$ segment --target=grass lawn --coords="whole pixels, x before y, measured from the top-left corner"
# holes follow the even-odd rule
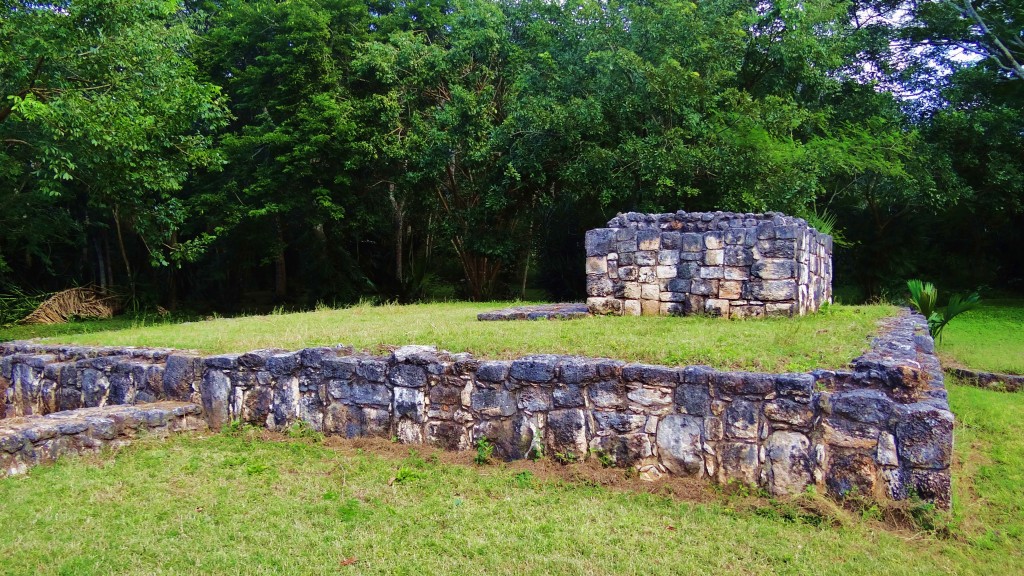
[[[575,354],[670,365],[707,364],[720,368],[768,371],[802,371],[818,367],[841,368],[867,348],[880,320],[897,313],[893,306],[833,306],[824,312],[794,319],[725,320],[705,317],[597,317],[566,321],[477,322],[476,314],[507,306],[509,302],[368,306],[180,323],[144,319],[126,327],[124,319],[111,321],[112,330],[104,331],[102,321],[67,325],[69,332],[59,334],[60,327],[0,329],[0,340],[51,335],[51,341],[82,344],[172,347],[212,353],[239,352],[262,348],[296,349],[307,346],[345,344],[377,352],[390,345],[425,344],[455,352],[469,352],[488,358],[511,358],[531,353]]]
[[[956,317],[943,332],[943,340],[936,346],[945,367],[964,367],[978,370],[1002,373],[1024,374],[1024,300],[993,300],[983,302],[981,307]]]
[[[543,463],[473,466],[470,454],[446,454],[385,443],[365,446],[331,439],[324,445],[305,440],[264,441],[255,434],[177,437],[165,443],[145,440],[119,453],[67,459],[0,482],[0,571],[7,574],[663,574],[707,573],[868,574],[1008,574],[1024,572],[1024,439],[1017,430],[1024,413],[1024,396],[951,385],[951,402],[958,415],[953,514],[932,516],[915,530],[881,522],[874,510],[858,513],[832,509],[812,494],[781,502],[706,488],[680,492],[671,484],[645,486],[651,493],[601,485],[616,471]]]

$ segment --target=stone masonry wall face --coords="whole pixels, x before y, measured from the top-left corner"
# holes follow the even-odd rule
[[[495,444],[497,456],[511,460],[537,455],[585,458],[599,453],[619,465],[635,467],[647,479],[670,474],[761,486],[775,494],[795,493],[812,484],[833,495],[856,493],[894,499],[905,498],[910,490],[943,506],[949,506],[953,416],[949,411],[941,372],[923,317],[907,313],[891,321],[868,353],[853,362],[850,370],[781,374],[718,371],[704,366],[672,367],[634,364],[608,359],[539,355],[508,361],[487,361],[416,346],[401,347],[387,357],[364,356],[344,347],[307,349],[295,352],[269,350],[201,358],[178,352],[153,350],[49,347],[28,343],[0,344],[0,397],[5,397],[7,415],[42,414],[72,408],[163,400],[201,403],[208,426],[217,429],[233,419],[278,430],[300,420],[325,433],[350,437],[378,435],[413,444],[426,443],[450,450],[466,450],[483,437]]]
[[[586,262],[588,303],[592,311],[599,314],[650,315],[672,315],[702,313],[731,317],[748,317],[803,314],[817,310],[822,303],[831,302],[832,257],[832,239],[809,226],[804,220],[776,213],[744,214],[724,212],[652,214],[626,213],[611,219],[607,227],[588,231],[586,235]]]

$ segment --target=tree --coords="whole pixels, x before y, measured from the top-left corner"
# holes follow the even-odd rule
[[[134,290],[135,271],[129,246],[134,233],[152,265],[164,265],[176,256],[169,248],[169,239],[188,217],[177,196],[190,170],[198,166],[216,167],[221,157],[211,147],[210,133],[224,122],[224,106],[217,87],[197,81],[195,66],[186,58],[195,36],[176,2],[79,0],[50,2],[5,1],[0,28],[0,41],[5,47],[0,57],[0,203],[46,210],[32,215],[41,227],[61,223],[64,232],[38,237],[39,228],[2,224],[4,244],[0,256],[8,258],[17,250],[48,263],[52,274],[109,284],[114,282],[109,245],[113,234],[128,282]],[[63,244],[85,257],[67,259],[60,270],[48,256]],[[17,218],[20,211],[6,212],[0,219]],[[82,268],[91,262],[92,273]]]

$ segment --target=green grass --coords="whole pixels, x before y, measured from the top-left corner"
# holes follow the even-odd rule
[[[823,516],[790,513],[793,504],[711,494],[708,502],[682,501],[668,496],[610,490],[583,482],[546,479],[529,471],[532,464],[475,466],[438,462],[428,453],[387,457],[295,440],[268,442],[245,436],[181,436],[162,443],[147,440],[116,454],[60,460],[56,465],[36,468],[26,476],[0,480],[0,572],[7,574],[635,574],[728,573],[733,574],[1008,574],[1024,572],[1024,441],[1017,429],[1024,412],[1024,397],[952,385],[950,398],[958,416],[954,512],[939,518],[939,532],[896,530],[864,516],[842,512]]]
[[[1024,374],[1024,300],[995,300],[983,302],[981,307],[956,317],[944,331],[942,341],[936,346],[945,367],[955,366],[1000,373]]]
[[[50,341],[95,345],[128,345],[191,349],[209,353],[239,352],[262,348],[297,349],[306,346],[344,344],[375,352],[388,345],[425,344],[455,352],[470,352],[488,358],[511,358],[530,353],[575,354],[671,365],[703,363],[723,368],[771,371],[802,371],[817,367],[840,368],[864,351],[878,330],[878,321],[895,313],[892,306],[833,306],[824,312],[804,317],[734,321],[703,317],[599,317],[565,321],[478,322],[476,314],[508,305],[494,302],[374,306],[364,305],[343,309],[222,319],[187,323],[137,322],[129,328],[121,324],[111,331],[95,331],[101,324],[89,323],[89,330],[55,336]],[[0,340],[25,336],[9,331],[0,331]]]

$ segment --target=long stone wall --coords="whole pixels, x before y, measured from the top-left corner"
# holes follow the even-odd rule
[[[617,215],[606,226],[586,233],[586,262],[588,303],[595,314],[674,315],[702,313],[731,317],[788,316],[817,311],[821,304],[831,302],[832,256],[832,238],[815,230],[804,220],[772,212],[761,214],[721,212],[691,213],[680,211],[675,213],[653,214],[630,213]]]
[[[636,468],[646,477],[674,474],[761,486],[774,494],[797,493],[810,484],[839,497],[853,492],[878,498],[903,499],[912,491],[943,506],[949,506],[953,416],[949,410],[941,372],[923,317],[907,313],[891,320],[866,354],[854,361],[849,370],[780,374],[718,371],[705,366],[672,367],[635,364],[609,359],[540,355],[505,361],[486,360],[415,346],[400,347],[387,357],[367,356],[344,347],[306,349],[294,352],[266,350],[204,358],[166,350],[57,347],[26,343],[0,344],[0,389],[8,415],[39,414],[75,407],[161,400],[193,401],[202,406],[206,421],[215,429],[235,419],[277,430],[300,420],[325,433],[350,437],[378,435],[413,444],[428,443],[450,450],[467,450],[482,438],[494,443],[496,455],[508,459],[545,456],[572,459],[594,458]]]

